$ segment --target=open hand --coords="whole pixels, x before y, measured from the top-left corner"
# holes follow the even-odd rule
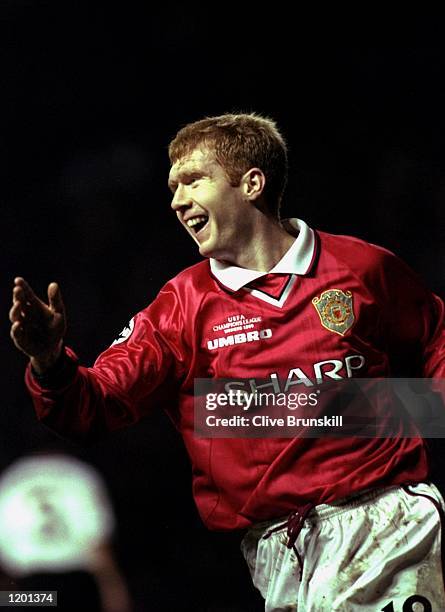
[[[43,372],[54,364],[61,352],[66,328],[66,322],[65,311],[59,287],[54,281],[48,285],[48,304],[39,299],[25,280],[18,276],[14,281],[13,296],[13,304],[9,314],[11,324],[11,337],[18,349],[30,357],[33,366],[37,372]]]

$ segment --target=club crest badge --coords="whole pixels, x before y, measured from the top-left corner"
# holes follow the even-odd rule
[[[340,289],[331,289],[325,291],[318,297],[313,298],[312,302],[320,318],[321,323],[325,328],[342,336],[350,329],[353,324],[355,319],[353,309],[353,303],[352,292],[348,290],[344,292]]]

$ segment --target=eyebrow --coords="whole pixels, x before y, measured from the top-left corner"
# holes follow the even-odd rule
[[[201,177],[206,174],[201,170],[196,167],[190,166],[192,167],[182,170],[178,170],[175,174],[175,179],[168,178],[168,185],[170,189],[176,188],[179,182],[184,179],[196,177]]]

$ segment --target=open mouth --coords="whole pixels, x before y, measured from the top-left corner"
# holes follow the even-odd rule
[[[192,217],[194,218],[188,220],[186,223],[188,228],[192,230],[195,234],[197,234],[207,225],[209,218],[209,217],[202,215],[203,216]]]

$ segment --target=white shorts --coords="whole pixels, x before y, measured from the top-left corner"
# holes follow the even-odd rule
[[[434,612],[445,611],[445,596],[441,554],[441,519],[438,509],[431,500],[420,495],[429,495],[444,509],[443,499],[435,486],[421,483],[406,487],[414,496],[401,487],[379,489],[330,504],[319,505],[310,512],[295,543],[303,564],[300,581],[300,564],[293,550],[286,547],[287,539],[285,527],[264,540],[264,535],[271,529],[283,523],[283,519],[259,524],[248,531],[241,544],[241,548],[250,570],[253,582],[265,599],[265,611],[332,612],[336,611],[397,612]]]

